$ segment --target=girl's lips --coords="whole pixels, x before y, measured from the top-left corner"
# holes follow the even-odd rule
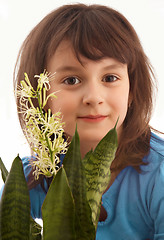
[[[89,116],[77,117],[80,119],[86,122],[94,122],[92,123],[96,122],[99,122],[104,120],[107,116],[99,115],[87,115]]]

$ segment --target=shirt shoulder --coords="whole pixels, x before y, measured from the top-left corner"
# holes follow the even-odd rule
[[[159,136],[153,133],[151,134],[150,147],[150,148],[156,152],[157,153],[164,157],[164,138],[162,138]]]
[[[143,161],[149,164],[146,165],[148,166],[141,166],[141,170],[149,172],[155,171],[155,169],[163,165],[164,159],[164,139],[153,133],[152,132],[150,143],[150,150],[148,155],[144,157]]]
[[[143,186],[146,202],[146,207],[148,208],[150,216],[154,223],[155,228],[155,232],[154,239],[158,239],[158,237],[163,236],[164,238],[164,223],[163,219],[164,205],[164,139],[163,139],[158,136],[154,134],[152,134],[150,145],[151,149],[149,154],[147,157],[148,163],[149,161],[147,172],[147,178],[141,175],[141,179],[144,180],[145,178],[145,187]]]
[[[150,144],[150,150],[148,155],[144,157],[144,161],[148,163],[144,166],[141,166],[141,173],[137,176],[140,181],[140,190],[142,190],[142,194],[144,195],[144,193],[146,198],[147,196],[147,206],[152,206],[153,201],[151,200],[156,199],[156,203],[157,201],[157,197],[159,200],[164,197],[164,139],[160,138],[157,134],[152,133]]]

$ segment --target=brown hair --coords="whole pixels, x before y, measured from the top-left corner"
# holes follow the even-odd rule
[[[92,5],[88,6],[83,4],[74,4],[72,5],[65,5],[53,11],[44,18],[30,33],[25,40],[20,50],[16,67],[17,71],[15,79],[15,89],[24,77],[24,72],[28,73],[30,79],[34,79],[32,82],[33,87],[36,88],[36,80],[32,77],[36,74],[43,72],[49,59],[53,54],[62,40],[67,39],[71,42],[79,61],[80,61],[79,54],[93,60],[97,60],[106,57],[110,57],[128,65],[128,71],[130,82],[130,89],[132,96],[132,102],[128,110],[126,118],[124,122],[122,135],[115,159],[112,165],[112,170],[120,170],[127,166],[133,166],[137,171],[143,162],[143,157],[148,154],[150,146],[150,128],[149,123],[152,111],[153,93],[153,83],[152,79],[153,73],[151,66],[145,54],[135,31],[126,18],[121,14],[115,10],[105,6],[99,5]],[[22,128],[24,127],[24,121],[20,113],[19,117]],[[19,99],[17,99],[17,104],[19,109]]]

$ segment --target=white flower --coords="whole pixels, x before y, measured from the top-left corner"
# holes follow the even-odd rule
[[[34,76],[38,78],[38,84],[37,89],[35,92],[32,86],[26,73],[25,76],[25,80],[21,80],[21,86],[18,87],[17,91],[17,95],[20,99],[21,108],[23,113],[25,125],[26,125],[24,131],[29,143],[30,143],[32,150],[37,154],[35,159],[32,158],[30,162],[35,168],[34,173],[37,179],[39,176],[39,174],[43,174],[49,177],[55,174],[58,170],[60,161],[59,156],[61,154],[66,154],[68,142],[63,138],[64,132],[62,120],[59,112],[52,114],[49,108],[47,112],[43,111],[49,97],[56,97],[54,92],[46,96],[47,92],[50,88],[49,79],[49,74],[46,72]],[[32,101],[33,97],[37,99],[39,107],[34,106]]]
[[[45,71],[39,75],[36,75],[33,77],[38,78],[38,84],[37,88],[38,90],[43,89],[43,87],[47,90],[51,89],[50,88],[49,80],[49,76],[48,72],[45,72]]]

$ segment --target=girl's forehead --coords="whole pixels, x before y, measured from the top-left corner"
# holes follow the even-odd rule
[[[62,40],[59,44],[57,48],[56,47],[56,52],[60,52],[59,53],[63,51],[68,50],[68,47],[70,50],[70,47],[72,51],[73,49],[73,48],[72,44],[70,40]]]
[[[76,51],[76,50],[72,44],[71,41],[67,40],[62,40],[56,49],[55,53],[52,55],[51,59],[56,59],[56,61],[57,61],[62,58],[66,61],[70,62],[74,60],[76,62],[78,61],[80,64],[84,66],[87,65],[88,61],[88,60],[92,60],[96,63],[97,62],[102,62],[100,61],[106,62],[110,60],[111,65],[113,65],[121,67],[125,65],[126,64],[121,62],[116,58],[115,58],[108,56],[101,56],[101,58],[97,59],[91,59],[82,54],[80,51]],[[100,50],[96,49],[95,48],[95,52],[97,52]],[[63,63],[64,65],[64,62]]]

